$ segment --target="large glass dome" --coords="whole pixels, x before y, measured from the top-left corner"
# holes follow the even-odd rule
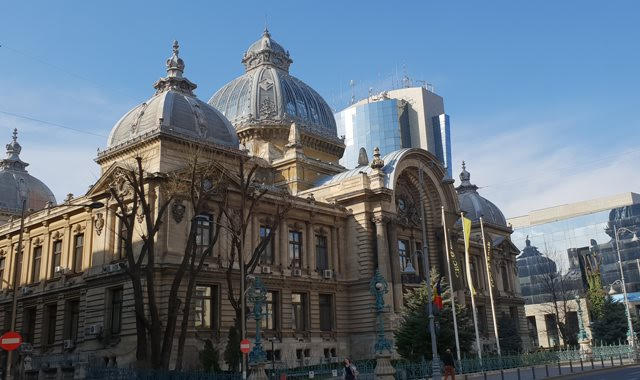
[[[329,137],[337,138],[336,125],[332,110],[320,95],[302,81],[289,74],[288,70],[291,63],[289,52],[271,38],[270,33],[266,29],[263,36],[251,45],[245,53],[242,61],[246,69],[245,74],[228,83],[215,93],[208,103],[216,108],[233,123],[237,130],[252,125],[280,125],[288,127],[292,122],[296,122],[302,131]]]

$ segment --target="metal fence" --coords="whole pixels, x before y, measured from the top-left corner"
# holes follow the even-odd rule
[[[456,362],[456,373],[461,374],[477,373],[547,365],[573,364],[582,366],[583,362],[588,362],[578,348],[569,350],[547,351],[514,355],[486,357],[481,360],[477,358],[465,358]],[[123,380],[127,379],[146,380],[156,379],[163,380],[241,380],[241,374],[228,372],[220,373],[210,373],[199,371],[170,371],[117,368],[90,368],[87,372],[87,379],[94,380]],[[329,379],[343,376],[343,370],[342,360],[329,363],[324,363],[286,368],[270,368],[268,362],[265,369],[266,375],[271,379],[277,380],[286,379]],[[433,375],[431,361],[411,362],[403,360],[391,360],[396,372],[395,379],[400,380],[424,379]],[[591,361],[615,360],[632,359],[634,355],[633,347],[623,344],[592,347]],[[375,379],[376,359],[371,359],[353,361],[361,380]]]

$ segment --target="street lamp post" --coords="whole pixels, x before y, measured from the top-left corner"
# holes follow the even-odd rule
[[[21,200],[21,213],[18,242],[13,260],[13,277],[12,281],[13,290],[11,320],[10,328],[13,332],[15,328],[17,313],[18,291],[18,273],[17,256],[22,253],[22,248],[24,228],[24,219],[28,193],[23,179],[21,179],[19,183],[19,196]],[[12,369],[13,353],[16,350],[8,351],[7,357],[6,378],[8,380],[14,379],[11,373]],[[81,207],[88,207],[92,209],[100,208],[104,206],[104,204],[100,202],[93,202],[89,204],[74,205]]]
[[[428,292],[428,307],[429,329],[431,339],[432,357],[432,365],[433,379],[437,380],[441,378],[440,367],[440,361],[438,355],[435,330],[432,301],[432,291],[430,275],[430,270],[428,254],[427,233],[426,229],[425,208],[423,197],[420,195],[420,206],[422,226],[423,243],[422,260],[424,271],[424,277]],[[424,183],[422,166],[419,169],[419,181],[420,185],[423,189],[427,189]]]
[[[625,232],[632,233],[633,235],[632,241],[638,241],[638,238],[635,232],[623,227],[618,229],[614,224],[614,234],[619,267],[624,298],[626,314],[628,326],[628,342],[631,347],[635,347],[635,335],[633,330],[633,326],[631,318],[629,305],[626,288],[626,284],[622,265],[621,258],[619,243],[619,237],[618,232]]]

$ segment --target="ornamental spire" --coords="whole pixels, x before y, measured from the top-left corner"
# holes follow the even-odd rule
[[[28,164],[22,161],[19,156],[21,152],[21,145],[17,141],[18,135],[17,128],[14,128],[12,135],[12,142],[6,145],[6,159],[0,161],[0,169],[11,169],[20,171],[24,171]]]
[[[466,165],[465,161],[462,161],[462,171],[459,176],[461,182],[460,186],[456,188],[459,192],[467,190],[475,191],[479,188],[478,187],[470,182],[470,174],[466,169]]]
[[[172,56],[168,58],[166,62],[167,72],[167,76],[158,80],[154,85],[157,94],[161,93],[161,92],[173,90],[185,93],[194,97],[193,90],[198,86],[182,76],[183,74],[185,66],[184,61],[179,56],[179,46],[178,41],[174,40],[172,47]]]

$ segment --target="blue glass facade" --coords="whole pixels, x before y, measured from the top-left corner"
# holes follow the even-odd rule
[[[600,211],[565,219],[553,221],[547,223],[515,229],[512,235],[513,243],[524,252],[528,249],[526,242],[528,237],[531,246],[537,247],[541,254],[552,258],[558,266],[566,271],[577,273],[582,279],[582,288],[587,289],[585,273],[593,268],[600,271],[603,285],[607,288],[614,282],[620,279],[620,274],[614,228],[619,238],[619,246],[621,259],[628,292],[640,291],[640,267],[636,261],[640,256],[640,242],[633,238],[635,233],[640,233],[640,203],[608,210]],[[621,292],[621,288],[615,285],[614,292]],[[518,263],[520,271],[520,260]]]
[[[410,140],[408,124],[408,118],[406,114],[406,105],[395,99],[387,99],[350,107],[336,114],[335,113],[338,135],[345,137],[345,152],[339,163],[347,168],[355,168],[357,164],[359,151],[364,146],[370,158],[376,146],[378,146],[382,155],[404,148],[410,147]]]
[[[445,166],[449,178],[452,178],[452,167],[451,163],[452,159],[451,154],[451,143],[450,130],[449,115],[445,114],[441,114],[441,115],[433,117],[434,134],[435,140],[435,153],[439,160]]]

